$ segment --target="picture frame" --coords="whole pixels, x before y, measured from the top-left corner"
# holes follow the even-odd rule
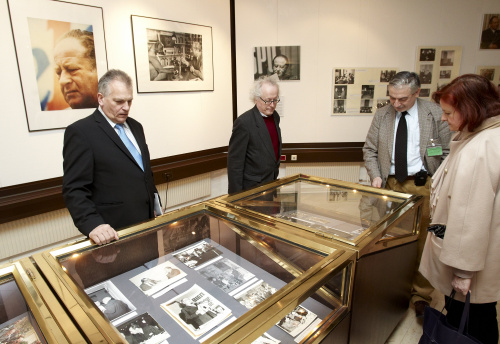
[[[104,31],[103,12],[101,7],[71,3],[54,0],[8,0],[8,4],[12,30],[27,122],[29,132],[64,128],[77,120],[89,115],[97,106],[97,80],[108,70]],[[66,88],[62,91],[59,75],[56,72],[56,65],[54,58],[57,45],[66,33],[73,33],[79,30],[93,38],[95,58],[91,55],[91,48],[83,61],[89,65],[89,72],[80,84],[89,85],[86,90],[76,90],[74,78],[67,78],[63,76],[63,81]],[[85,102],[80,102],[75,98],[96,98]],[[73,86],[68,86],[71,81]]]
[[[131,15],[131,21],[138,93],[174,92],[197,91],[214,91],[212,27],[203,25],[175,21],[164,19]]]
[[[489,14],[484,14],[481,28],[480,37],[480,44],[479,49],[482,50],[500,49],[500,30],[499,23],[500,13],[487,13]]]

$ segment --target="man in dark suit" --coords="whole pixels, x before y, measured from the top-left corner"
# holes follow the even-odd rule
[[[98,96],[99,108],[91,115],[68,126],[65,132],[63,154],[64,159],[63,196],[67,207],[78,230],[99,245],[118,239],[116,230],[152,218],[161,211],[151,169],[149,153],[141,124],[128,116],[133,98],[132,79],[125,73],[118,70],[109,70],[98,82]]]
[[[227,165],[229,186],[228,192],[233,193],[248,189],[263,183],[274,180],[278,177],[282,143],[279,125],[280,119],[278,114],[275,110],[276,106],[279,101],[279,86],[273,77],[263,77],[255,81],[252,96],[255,106],[237,118],[233,125],[232,135],[229,144]]]

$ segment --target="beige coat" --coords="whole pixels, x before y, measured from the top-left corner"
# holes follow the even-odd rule
[[[500,197],[496,197],[500,190],[500,116],[487,119],[475,132],[458,132],[453,138],[450,144],[450,154],[433,177],[432,191],[436,197],[431,196],[432,224],[443,224],[447,226],[444,241],[429,233],[424,250],[419,270],[435,288],[445,295],[449,295],[452,289],[451,282],[454,274],[463,277],[472,276],[471,293],[471,303],[494,302],[500,300]],[[463,300],[463,296],[457,294],[457,298]]]

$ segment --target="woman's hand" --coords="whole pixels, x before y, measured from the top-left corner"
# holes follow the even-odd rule
[[[471,278],[461,278],[455,275],[451,283],[454,290],[461,293],[465,296],[470,289],[471,282]]]

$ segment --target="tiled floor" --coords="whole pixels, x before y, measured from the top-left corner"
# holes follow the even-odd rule
[[[414,308],[411,303],[409,308],[400,322],[386,342],[386,344],[418,344],[420,338],[422,334],[422,318],[416,318]],[[433,302],[432,300],[431,306],[439,310],[443,309],[444,305],[444,296],[436,290],[432,296]],[[497,306],[497,312],[500,316],[500,302]],[[498,317],[499,325],[500,327],[500,317]]]

